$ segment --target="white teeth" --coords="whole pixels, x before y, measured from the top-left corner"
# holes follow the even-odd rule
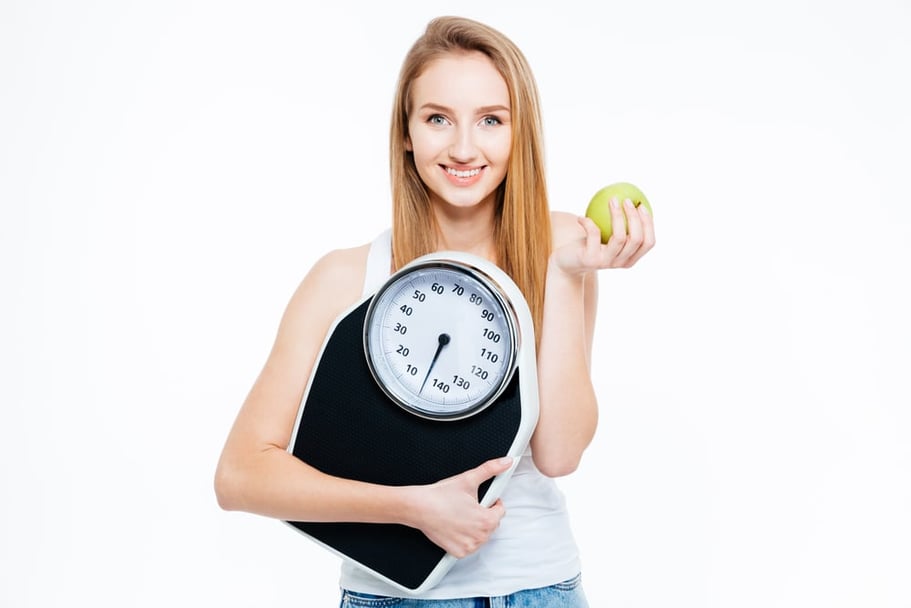
[[[470,177],[474,176],[480,173],[480,168],[473,169],[466,171],[461,171],[457,170],[447,167],[446,169],[447,173],[457,177],[463,178]]]

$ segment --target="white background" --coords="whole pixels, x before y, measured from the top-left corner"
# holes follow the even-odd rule
[[[364,243],[389,224],[387,130],[396,74],[405,52],[431,16],[456,13],[488,21],[518,42],[536,71],[544,107],[552,207],[581,214],[594,191],[611,181],[633,180],[649,195],[656,217],[659,245],[632,271],[604,271],[594,370],[603,418],[580,471],[563,480],[584,562],[584,580],[592,607],[911,607],[911,425],[909,289],[911,174],[911,9],[906,2],[585,2],[473,2],[328,3],[165,0],[156,2],[5,0],[0,5],[0,400],[0,606],[337,606],[337,558],[278,521],[218,509],[211,486],[216,460],[234,416],[265,358],[287,299],[310,265],[328,249]]]

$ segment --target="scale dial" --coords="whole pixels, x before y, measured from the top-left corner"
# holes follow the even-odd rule
[[[473,415],[493,403],[509,383],[515,366],[519,339],[516,316],[508,298],[496,282],[475,264],[452,258],[426,256],[413,262],[390,277],[374,296],[366,313],[364,335],[365,350],[369,368],[380,387],[395,403],[416,415],[437,420],[457,420]]]

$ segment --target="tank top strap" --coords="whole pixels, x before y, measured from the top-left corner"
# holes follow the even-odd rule
[[[392,261],[391,240],[391,227],[378,235],[371,243],[367,258],[363,293],[364,297],[373,294],[389,276]]]

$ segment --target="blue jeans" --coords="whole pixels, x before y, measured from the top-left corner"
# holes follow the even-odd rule
[[[521,591],[505,596],[434,600],[424,599],[388,597],[343,590],[340,608],[589,608],[581,584],[581,574],[574,577],[551,586]]]

